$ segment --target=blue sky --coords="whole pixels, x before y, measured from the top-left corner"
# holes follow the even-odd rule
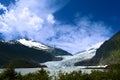
[[[74,20],[75,15],[84,16],[90,16],[92,20],[97,21],[102,21],[106,24],[112,26],[113,30],[115,30],[115,32],[119,30],[120,29],[119,25],[120,25],[120,0],[71,0],[64,8],[55,13],[56,19],[68,22],[70,22]]]
[[[120,26],[119,28],[120,22],[120,11],[119,9],[120,5],[120,1],[118,0],[69,0],[31,0],[27,1],[23,0],[12,0],[0,0],[0,14],[1,12],[0,19],[0,36],[6,40],[10,40],[22,38],[26,37],[33,40],[38,41],[51,46],[55,46],[63,49],[69,52],[74,54],[75,53],[83,50],[93,46],[94,45],[103,42],[108,39],[115,33],[120,30]]]

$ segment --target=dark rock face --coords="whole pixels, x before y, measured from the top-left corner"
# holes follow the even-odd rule
[[[103,45],[101,45],[101,47],[97,50],[96,54],[90,61],[91,65],[104,64],[102,65],[115,63],[120,61],[120,57],[119,54],[120,56],[119,50],[120,52],[120,31],[117,33],[112,37],[108,40],[103,43]]]
[[[53,50],[49,52],[49,51],[34,49],[36,48],[30,48],[26,46],[25,46],[20,43],[16,41],[14,41],[6,42],[1,40],[0,43],[0,67],[2,67],[9,63],[11,61],[15,62],[17,65],[17,60],[19,64],[19,60],[22,60],[23,62],[27,62],[29,65],[31,61],[31,63],[33,67],[33,63],[42,63],[47,61],[51,61],[55,59],[55,55],[66,55],[71,54],[61,49],[55,49],[55,51]],[[51,53],[55,52],[54,53],[54,54]],[[57,54],[58,53],[60,54]]]
[[[103,43],[100,47],[101,48],[97,49],[96,54],[92,59],[80,62],[79,62],[74,65],[78,66],[81,65],[81,66],[85,65],[83,66],[88,66],[101,65],[99,64],[103,65],[107,65],[111,64],[120,63],[120,31],[118,32],[112,37],[108,40]]]

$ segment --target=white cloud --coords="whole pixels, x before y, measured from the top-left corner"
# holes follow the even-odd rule
[[[52,23],[53,25],[55,23],[54,16],[50,14],[47,16],[47,19],[48,23]]]
[[[0,9],[1,9],[5,11],[8,9],[3,5],[0,3]]]
[[[77,52],[88,48],[95,44],[100,43],[98,42],[102,42],[106,40],[110,34],[110,29],[105,27],[108,27],[103,24],[104,23],[98,22],[94,22],[89,20],[85,20],[86,19],[82,20],[79,20],[74,26],[69,24],[65,25],[57,25],[57,27],[55,29],[56,35],[58,32],[59,36],[58,34],[59,37],[55,38],[57,37],[53,37],[51,41],[47,43],[51,43],[53,45],[57,45],[55,46],[60,47],[62,48],[69,51],[70,52],[75,53]]]
[[[61,2],[59,6],[58,3],[56,0],[49,0],[51,1],[45,0],[20,0],[15,4],[17,5],[11,5],[9,9],[10,10],[6,10],[5,14],[1,15],[0,18],[0,32],[4,37],[4,39],[9,40],[19,38],[27,37],[34,40],[42,42],[49,45],[54,45],[58,47],[66,50],[72,53],[74,53],[80,51],[89,47],[99,42],[106,41],[104,40],[108,39],[109,33],[110,30],[106,28],[106,27],[103,23],[99,22],[95,22],[90,20],[86,18],[81,18],[77,19],[75,25],[67,24],[62,24],[54,19],[54,17],[53,13],[59,9],[60,9],[60,7],[65,5],[65,4],[69,0],[65,0],[67,1],[63,4],[61,4],[65,1],[61,0],[60,2]],[[2,7],[6,9],[8,9],[3,6]]]

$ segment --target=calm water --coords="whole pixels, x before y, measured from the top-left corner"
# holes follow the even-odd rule
[[[92,70],[96,70],[103,71],[103,69],[84,69],[81,67],[64,67],[60,68],[46,68],[44,69],[50,73],[50,76],[55,75],[56,75],[60,72],[58,71],[61,71],[65,73],[67,73],[65,72],[69,73],[73,71],[77,71],[81,70],[83,74],[84,73],[89,73],[87,74],[91,73]],[[41,69],[39,68],[19,68],[14,70],[17,72],[19,72],[23,75],[30,73],[33,73],[38,71],[39,70]],[[0,69],[0,73],[1,72],[5,69]]]

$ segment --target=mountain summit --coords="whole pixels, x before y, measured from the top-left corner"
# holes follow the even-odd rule
[[[31,48],[34,48],[42,50],[47,50],[51,48],[47,46],[40,43],[36,42],[32,40],[21,39],[16,41],[20,42],[22,44]]]
[[[0,67],[4,67],[6,65],[10,62],[12,61],[16,63],[15,61],[24,61],[36,63],[47,62],[45,61],[60,60],[55,56],[64,55],[72,55],[66,51],[62,50],[62,49],[50,47],[37,42],[31,40],[21,39],[20,40],[10,41],[6,42],[2,40],[0,40]]]

